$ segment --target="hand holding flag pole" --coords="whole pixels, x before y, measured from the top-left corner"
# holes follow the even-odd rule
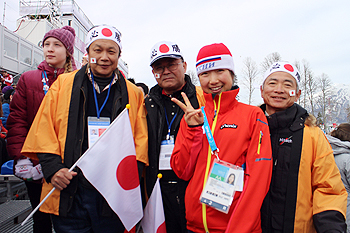
[[[96,141],[76,162],[69,170],[70,173],[77,165],[83,171],[84,175],[103,196],[113,210],[119,217],[128,231],[143,217],[142,209],[141,194],[140,195],[138,176],[135,147],[129,117],[126,110],[131,107],[128,103],[126,107]],[[50,196],[56,190],[55,186],[22,223],[22,227],[26,223]],[[125,186],[125,182],[120,183],[125,176],[129,178],[134,176],[135,173],[138,179],[128,180],[128,186]],[[105,155],[103,160],[95,158],[101,153]],[[123,200],[119,200],[116,204],[114,199],[117,194]],[[121,165],[129,165],[126,171]],[[129,208],[131,202],[136,208]],[[96,171],[99,175],[93,174]],[[127,205],[128,209],[124,210]],[[93,179],[99,179],[97,181]]]

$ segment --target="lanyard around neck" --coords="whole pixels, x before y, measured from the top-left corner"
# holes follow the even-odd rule
[[[204,109],[204,107],[200,108],[204,116],[204,127],[205,131],[209,144],[207,162],[204,179],[203,185],[203,189],[204,189],[206,182],[208,178],[211,161],[211,156],[213,152],[216,156],[216,158],[220,161],[218,154],[219,150],[217,147],[213,136],[217,121],[217,119],[219,112],[221,104],[221,94],[223,93],[220,93],[217,108],[216,105],[215,100],[213,100],[214,104],[214,119],[211,130]],[[202,203],[202,211],[203,225],[206,232],[209,233],[208,226],[207,226],[206,205]]]
[[[167,115],[166,108],[164,107],[166,121],[168,129],[167,139],[171,139],[170,138],[171,127],[177,115],[177,113],[175,114],[170,123],[169,123]]]
[[[47,83],[48,81],[48,79],[46,71],[44,70],[42,73],[42,77],[43,87],[44,95],[46,95],[48,91],[49,87]]]
[[[96,92],[94,85],[95,81],[94,83],[93,73],[91,72],[92,85],[93,89],[95,103],[97,115],[98,120],[100,118],[100,114],[102,111],[109,97],[110,93],[111,86],[112,82],[114,79],[114,74],[113,72],[113,76],[109,85],[110,85],[108,89],[108,92],[104,102],[101,107],[100,109],[98,106],[98,104]]]

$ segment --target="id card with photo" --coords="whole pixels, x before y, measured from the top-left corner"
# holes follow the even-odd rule
[[[160,153],[159,158],[159,170],[172,170],[170,163],[171,156],[174,148],[174,136],[170,136],[170,139],[168,140],[163,140],[161,143]]]
[[[236,191],[243,191],[243,184],[244,172],[242,168],[224,161],[220,161],[215,159],[210,171],[206,184],[204,188],[200,197],[200,202],[205,204],[222,212],[228,213],[233,200],[234,195]]]
[[[110,118],[106,117],[100,117],[99,119],[96,117],[90,117],[89,115],[88,120],[88,137],[89,147],[91,147],[102,134],[109,126],[110,124]]]

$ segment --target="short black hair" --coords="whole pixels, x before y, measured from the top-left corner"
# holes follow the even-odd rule
[[[143,90],[145,95],[147,95],[149,93],[149,89],[147,85],[143,83],[137,83],[134,85],[141,87]]]
[[[132,78],[128,78],[127,80],[134,84],[135,84],[135,80]]]

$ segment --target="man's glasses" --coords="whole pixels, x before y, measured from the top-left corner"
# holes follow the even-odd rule
[[[153,71],[156,73],[161,74],[163,73],[165,68],[166,68],[170,71],[172,72],[176,70],[177,70],[179,64],[182,64],[182,62],[178,63],[173,63],[167,66],[157,66],[153,68]]]

